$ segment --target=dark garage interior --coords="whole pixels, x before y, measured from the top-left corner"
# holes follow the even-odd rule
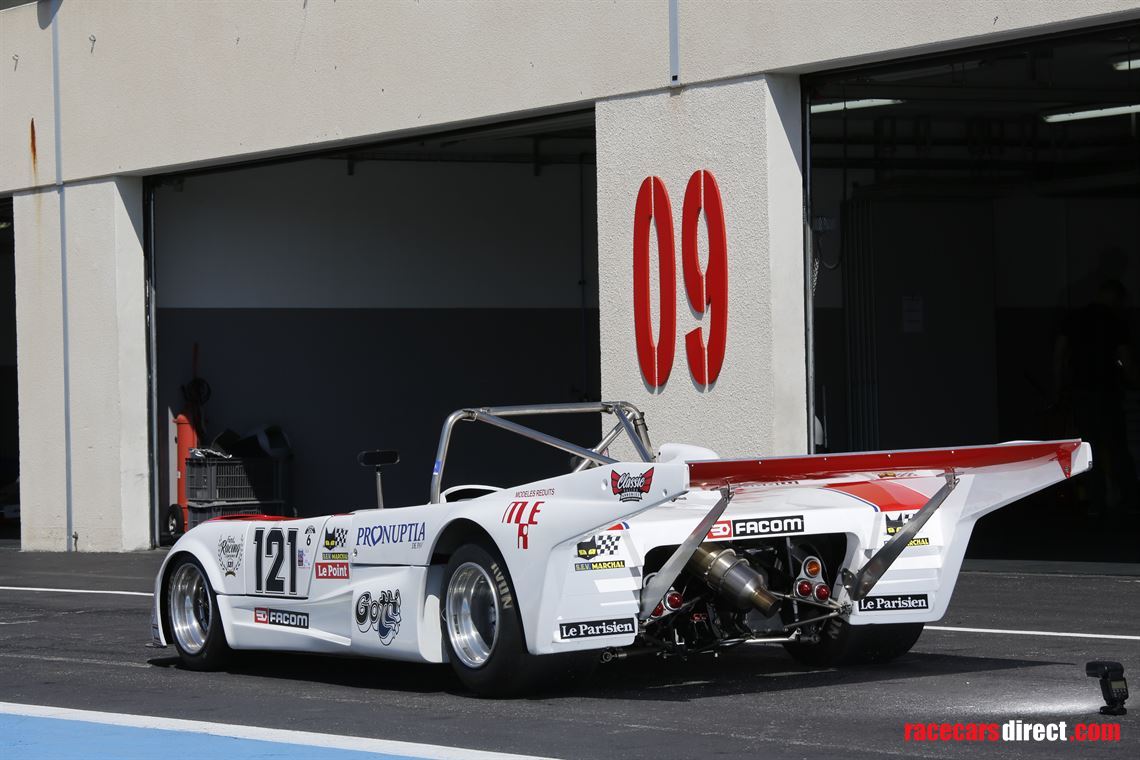
[[[156,311],[156,424],[160,514],[176,498],[171,418],[188,407],[182,391],[196,375],[209,382],[210,399],[202,406],[204,445],[228,429],[242,435],[263,425],[279,426],[291,444],[285,499],[286,513],[323,514],[376,506],[374,475],[357,464],[357,452],[370,449],[398,449],[402,461],[383,471],[387,506],[426,503],[440,427],[448,414],[459,407],[598,400],[599,382],[594,123],[591,112],[196,174],[153,179],[153,277]],[[444,485],[475,483],[501,486],[566,471],[568,456],[485,426],[462,425],[451,447]],[[601,427],[595,415],[571,415],[541,421],[541,428],[591,446]]]
[[[1140,26],[1115,28],[804,78],[809,118],[811,262],[815,411],[824,431],[815,442],[817,451],[873,450],[1080,437],[1094,445],[1094,470],[984,518],[978,524],[968,557],[1140,562],[1140,139]]]

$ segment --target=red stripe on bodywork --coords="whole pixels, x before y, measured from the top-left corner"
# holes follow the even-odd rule
[[[895,481],[889,480],[881,480],[827,485],[826,488],[846,493],[870,504],[885,512],[906,511],[917,511],[929,500],[927,496]]]
[[[982,468],[1001,467],[1014,468],[1036,466],[1051,461],[1057,461],[1067,478],[1071,473],[1073,452],[1081,445],[1080,439],[1035,443],[881,452],[815,455],[764,459],[715,460],[688,462],[691,487],[715,488],[727,485],[772,483],[793,480],[817,480],[862,473],[925,471],[963,473]]]

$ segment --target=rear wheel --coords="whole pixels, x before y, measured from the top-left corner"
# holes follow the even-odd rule
[[[184,556],[177,560],[168,577],[166,588],[167,618],[170,636],[182,662],[186,667],[195,670],[214,670],[222,665],[230,652],[223,630],[215,594],[203,569],[193,557]]]
[[[176,503],[169,506],[166,515],[166,524],[167,532],[172,542],[176,541],[185,531],[185,529],[181,506]]]
[[[816,666],[834,666],[885,663],[898,657],[909,651],[921,635],[924,623],[878,624],[854,626],[846,621],[834,618],[825,622],[820,631],[820,640],[817,644],[789,643],[784,646],[794,659],[805,664]]]
[[[461,547],[451,557],[444,575],[441,621],[445,646],[454,671],[465,686],[481,696],[502,697],[522,695],[577,675],[598,659],[594,652],[538,656],[530,654],[527,650],[512,581],[501,557],[479,545],[469,544]]]

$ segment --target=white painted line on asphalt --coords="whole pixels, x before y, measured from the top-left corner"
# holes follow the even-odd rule
[[[929,630],[960,632],[1001,634],[1040,636],[1075,638],[1084,638],[1140,641],[1140,636],[1132,635],[1101,634],[1068,632],[1056,632],[1025,630],[995,629],[926,625],[924,629]]]
[[[29,624],[36,623],[39,621],[33,620],[22,620],[18,621],[0,621],[0,625],[8,625]]]
[[[78,664],[99,665],[117,667],[149,668],[153,666],[145,663],[126,661],[116,661],[86,658],[73,658],[39,655],[24,653],[6,653],[0,652],[0,658],[23,659],[51,662],[58,662]]]
[[[111,595],[118,595],[152,597],[154,593],[148,592],[143,592],[112,590],[96,590],[32,587],[0,586],[0,590],[13,591],[48,592],[88,594]]]
[[[0,713],[34,717],[53,718],[139,728],[177,731],[299,745],[390,754],[427,760],[544,760],[536,756],[502,753],[409,742],[220,723],[63,708],[35,705],[0,702]]]

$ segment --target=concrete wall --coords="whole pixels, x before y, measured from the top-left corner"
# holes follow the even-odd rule
[[[0,193],[43,184],[54,176],[53,50],[51,24],[56,23],[64,180],[155,170],[358,140],[553,108],[664,87],[669,81],[669,0],[610,3],[300,1],[291,3],[251,0],[199,3],[116,0],[49,0],[0,10]],[[1136,0],[1087,0],[1074,4],[1047,0],[875,1],[766,2],[679,0],[680,81],[688,84],[773,70],[817,70],[848,62],[895,57],[1045,31],[1076,22],[1087,25],[1138,14]],[[29,133],[34,118],[40,163],[31,161]]]
[[[71,528],[82,551],[143,549],[150,546],[147,394],[141,180],[128,178],[75,184],[64,191],[64,213],[60,213],[60,194],[47,190],[14,197],[14,224],[16,231],[17,336],[20,407],[21,499],[23,549],[63,550],[69,544],[66,513],[71,510]],[[60,226],[66,219],[66,260],[60,257]]]
[[[807,426],[801,217],[799,89],[794,77],[768,76],[727,83],[604,101],[597,106],[599,250],[603,396],[631,401],[648,413],[654,442],[681,441],[708,446],[723,455],[796,453],[805,451]],[[634,333],[631,264],[634,203],[640,184],[647,175],[660,176],[671,194],[674,228],[680,241],[682,200],[691,173],[706,168],[715,175],[723,200],[727,232],[729,297],[727,353],[720,379],[706,390],[691,380],[682,336],[703,323],[694,318],[685,299],[679,260],[677,267],[677,351],[669,381],[657,391],[647,387],[638,365]],[[651,304],[659,302],[654,271]],[[659,317],[654,306],[654,336],[659,332]]]

